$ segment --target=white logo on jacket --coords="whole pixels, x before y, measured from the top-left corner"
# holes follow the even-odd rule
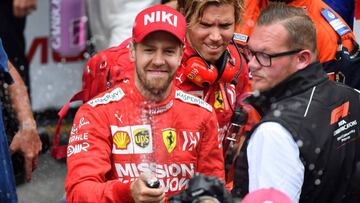
[[[115,89],[108,93],[106,93],[101,97],[96,98],[91,100],[88,102],[87,103],[93,107],[94,107],[101,104],[106,104],[114,101],[118,101],[122,99],[125,94],[121,88],[115,88]]]
[[[87,152],[89,147],[90,147],[90,144],[88,142],[85,142],[81,143],[73,145],[68,145],[67,150],[67,157],[69,157],[74,154],[77,154],[84,151],[85,152]]]
[[[142,173],[147,172],[151,172],[159,179],[160,185],[164,188],[164,192],[169,192],[169,191],[173,192],[177,191],[184,190],[186,187],[190,178],[195,175],[195,165],[192,163],[170,163],[166,164],[150,163],[115,163],[115,168],[118,176],[118,180],[124,183],[128,183],[132,182]]]
[[[195,104],[206,109],[211,112],[212,112],[212,108],[210,104],[209,104],[203,100],[190,94],[184,92],[180,90],[177,90],[175,94],[175,98],[187,103],[194,104]]]
[[[191,151],[195,150],[200,140],[200,132],[189,132],[183,131],[182,133],[184,140],[183,146],[182,147],[182,151]]]

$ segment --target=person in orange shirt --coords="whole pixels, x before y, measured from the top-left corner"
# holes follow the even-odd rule
[[[274,1],[283,2],[289,5],[306,9],[309,16],[314,22],[317,32],[317,38],[318,58],[320,62],[327,62],[336,58],[336,52],[338,49],[338,43],[339,37],[341,37],[342,43],[349,50],[353,50],[353,45],[355,41],[355,37],[349,26],[345,22],[342,18],[325,3],[320,0],[245,0],[245,5],[244,13],[241,24],[237,25],[235,32],[235,37],[239,43],[246,44],[248,37],[252,31],[259,16],[261,11],[265,8],[268,3]],[[322,16],[324,15],[330,18],[330,23]],[[331,24],[335,25],[334,29]]]

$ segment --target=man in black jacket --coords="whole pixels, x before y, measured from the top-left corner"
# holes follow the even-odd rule
[[[316,60],[317,56],[316,43],[316,33],[314,25],[303,9],[291,7],[277,3],[271,5],[262,13],[250,38],[246,53],[253,78],[253,87],[255,94],[247,100],[262,113],[262,119],[253,129],[246,141],[236,162],[235,183],[233,191],[234,195],[243,196],[252,191],[262,188],[272,187],[280,190],[287,194],[294,202],[360,202],[359,193],[360,177],[360,92],[341,84],[329,80],[320,63]]]

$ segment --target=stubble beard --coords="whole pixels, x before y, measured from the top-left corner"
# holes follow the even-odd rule
[[[148,79],[147,79],[145,75],[146,74],[142,75],[137,72],[136,72],[138,80],[138,82],[141,87],[139,90],[145,98],[147,98],[155,102],[159,102],[165,99],[166,94],[169,87],[170,86],[174,76],[174,74],[170,75],[166,80],[158,78]]]

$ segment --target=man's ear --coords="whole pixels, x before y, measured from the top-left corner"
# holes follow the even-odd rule
[[[302,50],[302,51],[298,53],[298,64],[297,69],[300,70],[305,68],[310,64],[313,62],[313,56],[314,54],[309,50],[306,49]]]
[[[135,62],[135,57],[136,59],[135,55],[135,51],[136,47],[134,46],[136,46],[134,41],[132,41],[131,43],[130,41],[129,48],[129,58],[131,62]]]

